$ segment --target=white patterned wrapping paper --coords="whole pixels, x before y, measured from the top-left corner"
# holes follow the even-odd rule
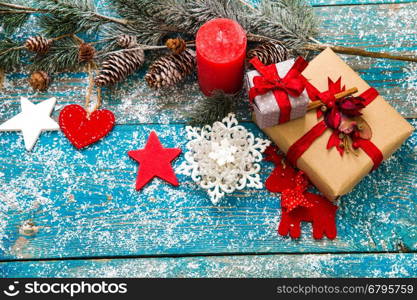
[[[272,91],[262,95],[255,97],[252,107],[254,111],[257,124],[261,129],[277,125],[280,117],[280,109]],[[299,97],[295,97],[289,96],[291,107],[290,120],[297,119],[306,115],[309,98],[305,89]],[[294,64],[295,59],[291,59],[278,63],[275,65],[281,78],[285,77],[286,75]],[[259,72],[255,70],[247,72],[246,77],[246,84],[248,91],[254,86],[253,81],[254,77],[260,76]]]

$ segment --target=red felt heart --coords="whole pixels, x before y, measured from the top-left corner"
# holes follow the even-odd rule
[[[79,105],[72,104],[64,107],[59,116],[59,124],[62,131],[69,140],[76,148],[80,149],[98,141],[108,134],[114,126],[115,122],[114,114],[108,110],[96,110],[89,115],[87,113],[85,109]]]

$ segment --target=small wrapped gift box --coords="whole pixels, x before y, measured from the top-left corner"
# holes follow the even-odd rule
[[[249,91],[249,95],[256,119],[257,125],[261,128],[269,127],[302,117],[306,114],[309,99],[305,89],[305,80],[300,73],[307,67],[307,63],[303,58],[292,59],[278,63],[274,65],[264,66],[258,59],[250,60],[257,70],[249,71],[246,75],[246,85]]]
[[[362,79],[330,49],[326,49],[309,63],[308,67],[302,73],[312,87],[308,88],[309,96],[314,100],[322,100],[326,105],[313,111],[309,111],[305,117],[283,124],[262,129],[285,153],[289,161],[305,172],[313,184],[331,201],[351,191],[360,180],[379,165],[384,160],[391,156],[411,134],[414,128],[372,88]],[[358,92],[351,97],[344,98],[338,103],[333,94],[356,86]]]

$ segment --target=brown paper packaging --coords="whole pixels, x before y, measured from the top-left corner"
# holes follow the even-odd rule
[[[330,200],[334,200],[338,197],[350,192],[359,181],[371,171],[373,164],[371,160],[363,150],[357,150],[358,156],[345,153],[342,157],[335,148],[327,150],[326,146],[331,133],[331,129],[327,129],[297,161],[297,167],[304,171],[314,185]],[[373,135],[371,140],[382,152],[385,160],[391,156],[413,132],[414,128],[390,105],[379,95],[375,100],[362,110],[363,117],[372,128]],[[328,89],[328,76],[335,82],[341,75],[343,84],[348,89],[354,87],[358,87],[358,95],[370,87],[366,82],[330,49],[326,49],[309,63],[303,74],[320,92]],[[291,145],[318,123],[316,111],[309,111],[305,117],[284,124],[262,129],[275,143],[280,149],[286,153]]]

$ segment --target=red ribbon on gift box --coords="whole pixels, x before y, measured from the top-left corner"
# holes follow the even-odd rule
[[[254,77],[253,82],[254,86],[250,89],[249,94],[250,101],[252,103],[255,97],[272,91],[280,109],[279,119],[278,124],[287,122],[290,120],[291,110],[291,104],[288,96],[299,97],[306,87],[306,79],[301,74],[308,64],[302,57],[298,57],[293,65],[284,78],[280,78],[276,64],[266,66],[256,57],[249,61],[261,75]]]
[[[287,155],[287,159],[295,166],[297,161],[310,147],[315,141],[318,138],[328,129],[333,131],[330,137],[327,145],[327,149],[331,149],[332,147],[336,147],[341,155],[343,155],[344,149],[340,147],[341,141],[339,134],[344,133],[340,131],[341,117],[343,113],[348,115],[355,116],[361,115],[360,110],[364,108],[372,102],[379,94],[374,88],[370,88],[357,97],[342,98],[336,101],[342,101],[340,105],[336,103],[335,94],[345,90],[345,87],[341,87],[341,77],[334,83],[329,77],[328,82],[328,91],[320,92],[313,86],[306,81],[306,88],[311,100],[320,100],[326,105],[327,109],[323,120],[321,121],[294,143],[288,150]],[[373,171],[377,168],[383,160],[383,154],[369,139],[365,139],[359,136],[357,131],[353,131],[348,133],[353,142],[352,144],[354,148],[360,148],[370,157],[373,162]],[[320,118],[323,116],[323,112],[319,109],[317,111],[317,117]]]

